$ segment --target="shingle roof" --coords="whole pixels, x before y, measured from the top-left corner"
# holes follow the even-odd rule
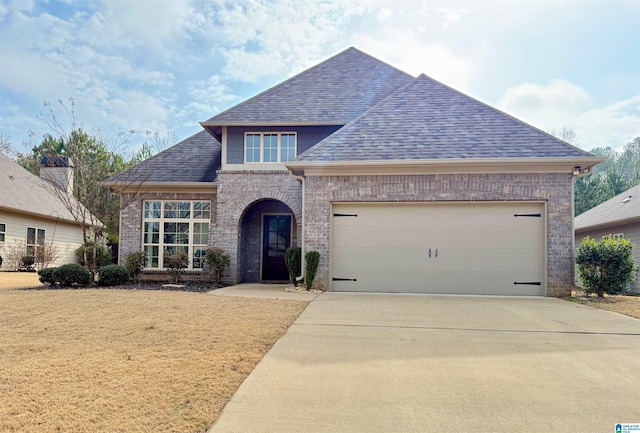
[[[0,207],[16,212],[23,212],[34,214],[53,219],[59,218],[69,222],[75,223],[74,217],[64,204],[53,192],[53,185],[34,175],[0,152]]]
[[[132,184],[142,182],[151,183],[178,182],[214,182],[216,178],[216,172],[221,166],[221,144],[206,131],[200,131],[192,136],[157,154],[145,160],[128,170],[113,177],[103,184],[113,186]]]
[[[458,158],[592,157],[592,155],[432,79],[424,75],[420,76],[359,117],[299,156],[298,161],[369,161],[392,160],[420,160]]]
[[[636,220],[640,221],[640,185],[636,185],[628,190],[577,216],[574,221],[574,227],[576,231],[583,231],[592,227],[614,225],[625,222]],[[630,197],[630,200],[625,200]]]
[[[345,124],[369,108],[378,103],[394,91],[412,81],[413,77],[352,47],[305,71],[207,120],[203,125],[223,125],[236,122],[251,123],[264,123],[295,124],[306,122],[315,122],[329,124]]]

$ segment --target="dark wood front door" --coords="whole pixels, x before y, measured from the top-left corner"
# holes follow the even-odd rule
[[[262,280],[281,281],[285,281],[289,279],[288,271],[285,264],[284,257],[286,249],[290,247],[291,237],[291,215],[263,215],[263,240],[262,263]]]

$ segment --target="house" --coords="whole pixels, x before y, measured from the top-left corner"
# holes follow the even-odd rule
[[[555,296],[569,293],[573,279],[573,228],[572,205],[574,172],[585,172],[602,160],[426,76],[413,77],[352,47],[321,63],[201,123],[204,130],[139,164],[123,175],[138,182],[118,189],[118,175],[105,184],[120,191],[126,205],[121,212],[120,264],[130,251],[145,251],[148,271],[162,269],[166,255],[181,250],[191,257],[190,270],[201,269],[203,252],[211,245],[225,249],[232,257],[226,283],[287,281],[283,255],[289,245],[320,252],[321,258],[314,287],[336,291],[347,291],[543,295]]]
[[[50,260],[49,266],[57,266],[68,263],[77,263],[75,251],[83,242],[82,225],[77,222],[67,207],[54,192],[54,188],[73,188],[73,167],[69,159],[58,158],[54,163],[41,168],[41,178],[34,175],[0,152],[0,254],[3,258],[2,270],[17,270],[21,256],[28,255],[40,257],[46,252]],[[74,206],[82,206],[73,200]]]
[[[635,264],[640,264],[640,185],[636,185],[628,190],[577,216],[574,221],[576,246],[580,245],[583,239],[588,236],[596,240],[600,240],[607,237],[618,237],[627,239],[637,246],[632,251]],[[633,292],[640,293],[640,281],[637,277],[632,289]]]

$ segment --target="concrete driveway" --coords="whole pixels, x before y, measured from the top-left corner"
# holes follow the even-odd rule
[[[315,299],[248,377],[228,404],[210,433],[236,432],[426,432],[581,432],[615,432],[615,423],[640,423],[640,320],[551,298],[452,297],[444,296],[341,294],[326,293]]]

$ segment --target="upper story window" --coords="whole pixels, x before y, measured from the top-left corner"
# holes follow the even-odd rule
[[[250,163],[274,163],[292,161],[296,156],[296,133],[252,133],[245,133],[245,162]]]

